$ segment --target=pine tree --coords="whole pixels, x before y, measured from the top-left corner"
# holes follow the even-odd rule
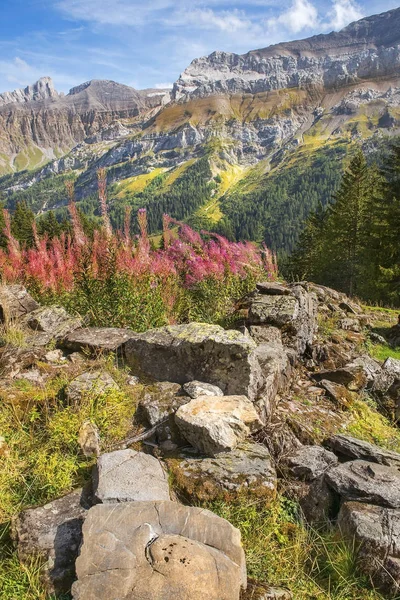
[[[34,213],[30,210],[25,202],[19,202],[16,206],[15,212],[12,216],[11,227],[12,232],[16,239],[29,247],[32,247],[34,242],[32,226],[35,220]]]

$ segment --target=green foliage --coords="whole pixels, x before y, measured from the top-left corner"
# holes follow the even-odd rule
[[[219,231],[230,239],[264,241],[270,249],[284,253],[293,251],[306,218],[311,211],[316,210],[319,205],[327,206],[339,182],[345,150],[344,144],[317,150],[309,155],[300,155],[290,163],[284,162],[271,173],[251,181],[251,174],[221,199],[221,209],[225,216],[218,226]]]
[[[247,562],[248,576],[260,583],[286,587],[292,591],[295,600],[384,600],[380,594],[368,588],[366,579],[358,575],[355,565],[355,548],[344,541],[339,535],[329,531],[321,532],[306,528],[300,520],[297,505],[284,497],[280,497],[273,504],[267,506],[259,501],[243,500],[234,503],[214,502],[205,506],[227,519],[241,531]]]
[[[400,146],[394,145],[392,153],[387,159],[385,168],[380,172],[374,164],[368,165],[366,159],[360,149],[354,157],[343,176],[341,184],[329,207],[311,214],[300,237],[298,247],[292,256],[286,269],[286,274],[296,278],[307,278],[343,291],[350,295],[357,295],[368,300],[384,302],[398,305],[400,301],[400,255],[398,249],[400,241],[400,196],[398,180],[400,176]]]

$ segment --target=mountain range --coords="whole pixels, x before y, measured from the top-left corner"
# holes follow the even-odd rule
[[[25,200],[38,215],[52,209],[62,215],[66,205],[65,178],[75,178],[76,198],[85,212],[96,215],[96,206],[93,200],[97,181],[96,172],[101,166],[107,169],[111,216],[115,226],[121,226],[124,206],[128,203],[134,209],[146,205],[151,231],[160,230],[163,211],[196,226],[219,231],[233,238],[263,240],[275,249],[287,252],[293,248],[305,216],[320,203],[326,204],[337,186],[342,168],[354,148],[361,143],[367,153],[384,148],[389,138],[400,134],[400,12],[399,8],[351,24],[341,31],[267,47],[241,55],[219,51],[193,61],[174,83],[172,90],[138,90],[110,81],[89,81],[72,89],[65,96],[56,91],[50,78],[44,77],[28,88],[0,94],[0,193],[7,207],[14,209],[18,201]]]

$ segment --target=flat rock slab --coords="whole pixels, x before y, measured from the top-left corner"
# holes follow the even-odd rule
[[[20,319],[35,309],[39,308],[39,304],[34,300],[22,285],[14,284],[16,285],[10,285],[0,286],[0,323],[10,319]]]
[[[394,508],[400,508],[400,472],[395,468],[360,460],[344,463],[328,471],[325,476],[328,485],[346,501],[356,501],[380,505],[385,507]]]
[[[31,564],[32,559],[39,557],[44,560],[43,579],[46,588],[49,593],[63,593],[69,591],[71,585],[75,578],[75,561],[77,557],[82,537],[82,527],[88,506],[82,499],[82,490],[76,490],[70,494],[45,505],[41,507],[26,510],[13,520],[12,534],[17,545],[19,558],[22,563]]]
[[[186,325],[179,325],[154,329],[141,334],[132,334],[123,348],[128,366],[138,368],[158,381],[170,381],[182,384],[195,380],[210,383],[217,386],[227,395],[238,394],[245,394],[251,399],[255,398],[263,383],[263,375],[257,359],[255,341],[237,331],[225,330],[219,326],[200,323],[191,323]]]
[[[244,396],[226,396],[222,397],[202,396],[180,407],[175,415],[175,421],[183,437],[194,447],[204,454],[213,456],[220,452],[233,450],[239,442],[243,441],[252,431],[256,431],[262,427],[262,423],[259,418],[253,404]]]
[[[200,500],[214,500],[220,498],[239,498],[247,494],[261,499],[270,500],[276,496],[277,476],[273,461],[267,448],[261,444],[244,442],[230,452],[221,452],[214,458],[201,457],[197,458],[187,458],[173,468],[173,472],[178,485],[189,498],[195,497]]]
[[[98,396],[112,389],[118,389],[120,388],[108,372],[100,370],[96,370],[92,371],[88,371],[83,373],[71,381],[66,388],[66,395],[70,403],[78,403],[84,395],[91,394]]]
[[[400,470],[400,454],[387,450],[365,441],[343,434],[338,434],[327,439],[323,444],[337,455],[342,461],[359,459],[384,465],[395,467]]]
[[[297,449],[284,461],[284,471],[291,477],[310,482],[322,476],[327,470],[338,465],[338,460],[335,454],[326,450],[320,446],[315,446],[304,446]]]
[[[97,464],[94,468],[93,485],[93,492],[95,500],[102,503],[137,501],[153,501],[170,499],[168,479],[166,473],[158,460],[150,455],[129,449],[102,454],[98,459]]]
[[[344,386],[351,390],[357,391],[367,386],[367,378],[361,365],[348,365],[339,369],[322,371],[312,374],[313,379],[317,381],[327,380]]]
[[[343,535],[351,540],[355,540],[359,548],[358,553],[358,561],[360,570],[372,579],[375,585],[390,595],[397,595],[400,590],[400,510],[387,508],[354,502],[346,502],[341,508],[338,518],[338,525]]]
[[[113,352],[118,352],[122,347],[124,343],[134,335],[133,331],[128,329],[114,328],[89,327],[77,329],[69,334],[60,342],[61,346],[73,352],[88,351],[92,353]]]
[[[89,512],[83,528],[83,544],[76,565],[78,580],[72,587],[73,600],[188,600],[239,600],[240,590],[246,587],[246,570],[244,553],[241,545],[240,532],[225,520],[204,509],[190,507],[168,502],[138,502],[95,506]]]
[[[292,295],[291,290],[287,287],[283,285],[276,282],[260,282],[256,284],[256,288],[261,294],[272,295]]]

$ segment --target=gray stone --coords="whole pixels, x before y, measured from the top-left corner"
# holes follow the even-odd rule
[[[260,282],[256,284],[256,288],[260,293],[268,295],[292,295],[292,291],[287,287],[283,285],[276,282],[270,282]]]
[[[87,505],[82,499],[82,490],[77,490],[42,507],[25,510],[14,519],[12,527],[12,534],[17,546],[19,559],[22,563],[29,564],[37,557],[45,563],[42,572],[43,581],[49,593],[61,593],[68,592],[75,577],[75,561],[77,557],[82,537],[82,525],[87,512]]]
[[[275,400],[278,392],[284,392],[288,387],[292,373],[292,368],[289,355],[281,343],[272,344],[260,344],[256,351],[257,360],[263,374],[264,382],[263,386],[259,392],[259,396],[255,402],[255,405],[262,420],[265,421],[274,413],[276,406]]]
[[[315,295],[309,293],[300,285],[293,285],[290,289],[292,295],[268,295],[259,293],[253,294],[250,304],[248,318],[250,325],[268,325],[280,328],[284,335],[284,340],[286,344],[295,348],[299,354],[303,354],[308,344],[312,343],[316,327],[316,322],[317,304]]]
[[[9,320],[20,319],[26,315],[39,307],[39,305],[30,295],[22,285],[14,284],[16,285],[6,285],[0,286],[0,322],[4,322]]]
[[[201,501],[236,497],[240,499],[243,495],[251,495],[266,500],[272,499],[276,496],[277,480],[276,471],[270,453],[266,447],[256,443],[243,442],[230,452],[222,452],[213,458],[201,457],[187,458],[178,464],[173,471],[176,481],[183,492],[190,498],[196,498]]]
[[[197,381],[193,381],[184,384],[183,387],[184,391],[193,399],[206,395],[213,396],[222,396],[224,395],[222,391],[218,386],[214,386],[210,384],[202,382]]]
[[[326,526],[327,521],[332,515],[333,509],[335,505],[335,498],[334,494],[327,484],[325,475],[310,482],[304,482],[302,494],[297,498],[304,518],[307,523],[315,525]]]
[[[341,329],[354,332],[357,333],[361,332],[361,327],[360,323],[358,319],[350,318],[344,318],[338,322],[338,325]]]
[[[96,425],[89,421],[85,421],[82,425],[79,431],[78,438],[78,443],[83,453],[87,457],[96,456],[97,458],[100,454],[100,438],[99,431]]]
[[[312,374],[313,379],[317,381],[326,380],[343,385],[353,391],[358,391],[366,387],[367,383],[367,378],[361,365],[347,365],[343,367],[335,370],[326,370],[315,373]]]
[[[179,325],[154,329],[141,334],[133,334],[125,346],[126,363],[131,367],[138,367],[144,372],[159,381],[173,381],[181,384],[195,380],[204,381],[218,386],[226,394],[245,394],[252,399],[256,397],[263,384],[263,375],[257,359],[255,342],[237,331],[225,331],[219,326],[200,323],[192,323],[185,325]]]
[[[41,307],[29,313],[25,320],[26,323],[33,331],[48,334],[48,339],[61,339],[74,330],[82,327],[82,320],[78,317],[73,317],[67,313],[64,308],[56,306],[50,306],[48,307]]]
[[[372,391],[380,395],[383,395],[387,393],[390,395],[392,391],[396,389],[397,385],[400,381],[400,360],[391,358],[387,358],[383,364],[381,369],[375,377],[372,386]]]
[[[252,432],[262,428],[262,423],[259,418],[252,403],[244,396],[226,396],[222,397],[202,396],[180,407],[175,415],[175,420],[181,433],[190,444],[204,454],[213,456],[219,452],[232,450]]]
[[[244,553],[241,545],[240,532],[225,520],[204,509],[167,502],[138,502],[95,506],[89,512],[83,528],[83,545],[76,563],[78,581],[73,584],[72,593],[74,600],[195,600],[204,600],[205,594],[208,600],[239,600],[240,590],[246,587],[246,570]]]
[[[373,382],[376,377],[380,372],[382,368],[381,364],[377,361],[367,355],[363,355],[356,358],[350,363],[346,367],[360,366],[363,370],[365,376],[367,380],[367,385],[370,386]]]
[[[112,389],[119,389],[119,387],[110,375],[106,371],[96,370],[94,371],[88,371],[81,374],[69,383],[66,389],[66,394],[67,398],[70,403],[79,403],[83,396],[90,394],[98,396]]]
[[[168,382],[158,382],[146,388],[143,397],[139,402],[135,416],[136,420],[141,422],[148,427],[153,427],[158,425],[155,437],[159,444],[169,441],[177,445],[184,445],[185,441],[180,434],[174,416],[179,407],[189,402],[189,396],[181,396],[182,388],[179,384]]]
[[[100,456],[94,469],[93,482],[93,493],[96,501],[103,503],[138,501],[170,500],[168,478],[161,464],[157,459],[150,455],[128,449],[104,454]]]
[[[338,434],[327,439],[323,444],[337,455],[341,461],[355,460],[359,459],[388,466],[395,467],[400,470],[400,454],[379,447],[366,441],[360,440],[351,436],[343,434]]]
[[[302,446],[294,451],[284,462],[285,470],[289,476],[302,480],[310,482],[320,477],[329,469],[337,465],[338,461],[337,457],[333,453],[326,450],[320,446]]]
[[[338,518],[338,525],[343,535],[349,539],[352,543],[356,542],[358,549],[358,567],[366,575],[371,578],[373,583],[385,593],[391,596],[397,595],[400,591],[400,510],[387,508],[354,502],[347,502],[342,505]]]
[[[400,473],[396,468],[359,460],[344,463],[328,471],[325,476],[328,485],[346,501],[356,501],[375,504],[391,508],[400,508]]]
[[[89,327],[75,330],[67,335],[60,343],[65,348],[73,352],[86,351],[96,354],[96,353],[119,352],[125,343],[135,333],[128,329],[115,328]]]
[[[264,343],[277,345],[282,346],[282,335],[280,330],[276,327],[265,325],[252,325],[249,329],[250,336],[252,337],[257,344],[262,344]]]

